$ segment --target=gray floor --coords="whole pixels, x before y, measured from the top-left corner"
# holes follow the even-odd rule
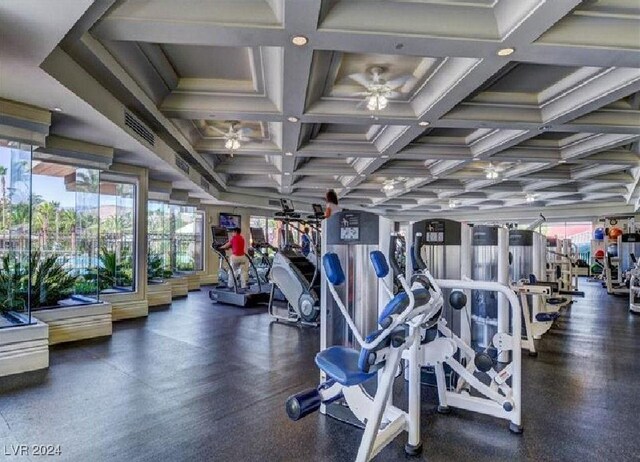
[[[150,313],[150,318],[116,323],[113,338],[51,348],[51,367],[47,373],[0,381],[0,460],[39,460],[4,455],[4,448],[16,443],[61,445],[62,455],[47,460],[84,461],[349,461],[355,458],[361,431],[316,414],[297,422],[289,422],[283,409],[287,395],[316,383],[318,376],[312,360],[319,343],[317,330],[298,328],[271,322],[264,309],[239,309],[211,305],[204,290],[174,303],[171,308]],[[504,421],[460,411],[447,416],[436,415],[433,392],[424,389],[423,423],[424,450],[422,458],[434,461],[563,460],[640,460],[640,365],[640,318],[627,313],[626,299],[609,296],[596,285],[583,283],[587,296],[563,314],[556,327],[540,341],[538,358],[524,357],[524,435],[510,435]],[[376,460],[406,460],[400,438],[384,450]]]

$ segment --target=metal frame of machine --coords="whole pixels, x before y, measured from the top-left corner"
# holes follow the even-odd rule
[[[332,304],[340,313],[353,342],[360,346],[360,351],[344,346],[327,346],[328,329],[335,328],[323,322],[323,349],[315,358],[323,378],[319,387],[291,396],[287,401],[287,412],[294,421],[319,409],[324,412],[338,400],[343,400],[364,429],[356,461],[367,462],[405,430],[409,434],[405,450],[410,456],[419,453],[422,446],[420,435],[420,369],[426,365],[436,368],[441,412],[455,407],[510,420],[510,431],[517,433],[522,432],[521,393],[520,306],[515,293],[501,283],[463,280],[435,280],[426,269],[413,277],[411,284],[394,268],[404,292],[394,296],[385,279],[390,271],[379,249],[370,253],[379,288],[385,295],[380,301],[394,297],[377,313],[378,304],[362,297],[346,298],[338,292],[337,288],[358,278],[345,276],[338,254],[331,252],[324,256],[326,287],[331,296]],[[477,353],[451,331],[442,317],[443,297],[441,288],[496,291],[504,296],[511,309],[511,334],[501,331],[494,339],[503,354],[511,354],[510,364],[499,370],[487,364],[487,355]],[[394,406],[391,391],[401,358],[407,363],[408,396],[407,412]],[[340,252],[347,257],[344,261],[356,268],[369,249],[364,245]],[[447,364],[459,374],[457,388],[451,391],[445,384],[443,364]],[[375,394],[369,393],[364,383],[378,376],[378,385]],[[426,332],[436,328],[441,334],[434,340],[424,342]],[[371,306],[376,308],[376,321],[374,325],[362,311],[370,310]],[[481,370],[492,383],[488,386],[475,376]],[[473,389],[483,396],[474,396],[468,392]],[[354,306],[343,300],[359,300]],[[463,309],[463,304],[452,302],[459,309]],[[368,273],[362,276],[368,279],[374,277]],[[365,337],[363,331],[374,332]]]

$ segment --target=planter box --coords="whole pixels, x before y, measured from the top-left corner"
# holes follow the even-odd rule
[[[193,291],[200,290],[200,286],[201,284],[199,275],[195,273],[191,274],[185,275],[184,276],[187,281],[188,289],[188,291]]]
[[[34,324],[5,328],[0,331],[0,376],[4,376],[43,369],[46,369],[49,365],[49,353],[48,344],[49,333],[48,326],[44,323],[36,320]]]
[[[137,300],[133,301],[111,301],[112,309],[112,320],[115,321],[149,316],[148,315],[148,305],[147,300]]]
[[[183,297],[186,297],[188,294],[188,283],[185,277],[179,276],[173,276],[168,280],[171,286],[172,295],[172,299]]]
[[[161,283],[149,283],[147,286],[147,297],[148,307],[153,307],[158,306],[167,305],[171,304],[172,298],[172,286],[170,282],[166,281]]]
[[[93,304],[68,306],[32,312],[32,316],[48,325],[49,329],[49,344],[53,344],[69,342],[86,339],[112,335],[112,307],[110,303],[102,302]]]
[[[200,277],[200,284],[203,285],[209,285],[216,284],[217,282],[217,276],[214,274],[201,274]]]

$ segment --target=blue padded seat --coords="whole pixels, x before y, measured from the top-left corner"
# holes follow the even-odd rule
[[[366,373],[361,370],[358,364],[360,355],[359,351],[343,346],[333,346],[318,353],[315,358],[316,365],[330,377],[339,383],[345,386],[350,386],[362,383],[376,375],[376,371]]]
[[[548,304],[553,305],[559,305],[564,303],[568,300],[566,298],[556,297],[551,297],[546,300],[547,305]]]
[[[379,316],[378,321],[381,326],[386,327],[391,324],[386,324],[390,316],[394,314],[398,314],[405,310],[409,304],[409,296],[404,292],[399,292],[394,298],[389,301]],[[423,288],[412,290],[415,300],[415,307],[417,307],[426,304],[429,300],[429,291]]]
[[[560,313],[547,313],[544,312],[536,314],[536,321],[541,322],[552,322],[559,318],[560,317]]]

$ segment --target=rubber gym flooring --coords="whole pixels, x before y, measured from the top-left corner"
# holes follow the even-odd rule
[[[113,337],[51,348],[51,368],[45,373],[0,380],[0,459],[10,461],[43,459],[4,455],[4,449],[16,444],[59,444],[62,454],[45,459],[64,461],[350,461],[355,458],[361,431],[315,413],[298,422],[289,422],[283,409],[286,396],[317,383],[318,373],[312,360],[319,344],[319,330],[293,327],[271,321],[264,309],[242,309],[212,305],[205,289],[173,303],[172,307],[152,312],[148,318],[115,323]],[[444,417],[435,413],[435,394],[425,386],[423,393],[423,459],[434,461],[547,461],[640,460],[640,365],[640,317],[628,313],[626,298],[610,296],[596,284],[581,283],[587,295],[572,306],[538,344],[540,353],[536,359],[524,355],[523,404],[524,435],[510,435],[505,421],[456,410]],[[385,461],[405,460],[403,436],[384,449],[376,460]]]

